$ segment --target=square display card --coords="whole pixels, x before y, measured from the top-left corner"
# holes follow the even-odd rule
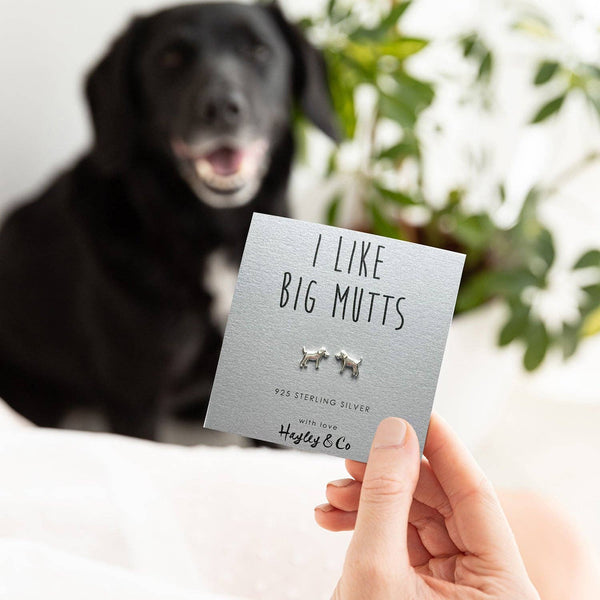
[[[255,213],[249,230],[213,387],[205,427],[297,448],[366,461],[377,424],[388,415],[408,419],[416,431],[423,449],[441,364],[465,258],[462,254],[341,228]]]

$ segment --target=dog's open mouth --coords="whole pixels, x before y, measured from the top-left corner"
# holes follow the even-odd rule
[[[180,140],[172,142],[175,154],[189,164],[198,180],[212,192],[223,195],[234,195],[248,186],[252,187],[263,176],[266,166],[266,158],[267,144],[265,140],[259,139],[244,145],[231,143],[214,143],[207,147],[197,150]]]
[[[199,178],[214,191],[221,193],[232,193],[242,188],[245,184],[248,177],[253,175],[256,170],[253,159],[249,152],[239,148],[232,148],[224,146],[194,160],[194,167]]]

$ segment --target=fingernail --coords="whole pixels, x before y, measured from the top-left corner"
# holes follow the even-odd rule
[[[327,503],[323,504],[322,504],[316,507],[315,510],[319,510],[323,512],[328,512],[332,510],[333,510],[334,507],[331,505]]]
[[[328,486],[329,485],[333,486],[337,488],[341,488],[346,487],[352,484],[354,480],[352,479],[338,479],[340,480],[336,480],[329,482]]]
[[[407,424],[403,419],[392,417],[390,417],[383,420],[378,427],[374,440],[373,448],[403,447],[406,440]]]

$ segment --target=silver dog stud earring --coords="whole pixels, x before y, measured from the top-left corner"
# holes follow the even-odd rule
[[[362,357],[357,360],[350,357],[344,350],[340,350],[335,356],[337,360],[341,361],[341,365],[340,374],[344,372],[345,368],[350,368],[352,371],[352,377],[358,377],[359,373],[359,366],[362,362]]]
[[[319,365],[322,358],[325,358],[329,356],[327,352],[325,347],[321,347],[320,349],[316,350],[307,350],[304,346],[302,347],[303,357],[300,362],[300,368],[308,368],[308,362],[313,361],[315,362],[315,368],[319,370]]]

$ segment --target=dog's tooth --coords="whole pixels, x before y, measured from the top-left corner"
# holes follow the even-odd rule
[[[240,168],[240,172],[229,175],[222,175],[215,173],[210,162],[202,159],[200,159],[195,162],[195,169],[198,177],[206,182],[210,186],[226,192],[244,186],[247,182],[247,178]]]
[[[246,175],[250,175],[252,170],[252,161],[250,156],[246,154],[246,155],[243,156],[240,166],[239,172],[242,174]]]
[[[204,179],[209,179],[213,173],[212,168],[209,162],[204,160],[197,160],[195,164],[196,171],[199,176]]]

